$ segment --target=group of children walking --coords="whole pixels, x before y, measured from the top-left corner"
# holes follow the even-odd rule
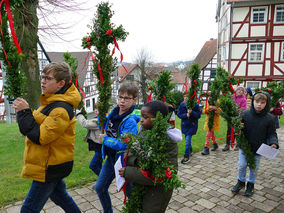
[[[75,120],[73,109],[77,107],[80,101],[80,96],[77,90],[71,82],[71,72],[69,66],[65,63],[55,63],[48,64],[44,69],[41,82],[42,86],[41,106],[32,113],[27,102],[23,99],[17,98],[12,105],[16,110],[20,132],[26,136],[25,164],[21,176],[34,180],[29,193],[23,204],[21,212],[40,212],[49,197],[53,201],[67,212],[80,212],[79,208],[66,191],[66,187],[63,178],[69,176],[73,165],[75,136],[74,132]],[[134,185],[138,184],[147,186],[143,195],[142,212],[165,212],[174,190],[166,190],[158,183],[154,184],[141,173],[137,161],[138,156],[126,155],[127,144],[122,142],[121,136],[127,133],[138,134],[138,123],[141,119],[141,131],[153,129],[153,120],[159,111],[165,118],[168,114],[168,106],[161,101],[152,101],[142,106],[141,117],[134,113],[135,105],[138,98],[138,88],[133,84],[126,83],[120,86],[118,93],[118,104],[108,115],[104,124],[105,129],[101,130],[98,116],[91,120],[86,120],[81,113],[76,115],[77,119],[82,126],[88,130],[84,140],[88,143],[89,151],[96,151],[88,167],[98,176],[94,189],[98,196],[104,212],[113,212],[111,200],[108,190],[115,176],[114,165],[120,156],[127,162],[119,172],[121,176],[129,180],[125,187],[127,197],[131,196],[131,190]],[[278,143],[275,125],[275,119],[269,112],[270,97],[268,93],[258,92],[252,98],[252,104],[249,110],[241,111],[244,124],[244,134],[249,143],[256,162],[256,170],[250,169],[249,177],[246,184],[246,177],[247,159],[239,146],[238,182],[232,189],[232,193],[237,193],[247,185],[245,194],[250,197],[253,193],[256,176],[259,167],[260,157],[256,152],[262,143],[267,144],[274,148],[278,148]],[[196,103],[193,109],[187,109],[184,101],[179,107],[177,115],[181,118],[181,126],[182,132],[185,136],[185,148],[184,157],[180,162],[184,164],[188,162],[192,153],[191,137],[198,131],[198,120],[201,116],[200,106]],[[202,109],[206,116],[205,129],[207,130],[205,146],[202,155],[209,155],[210,138],[213,144],[212,152],[216,150],[218,146],[215,138],[214,131],[218,131],[220,127],[220,110],[215,106],[207,105]],[[168,161],[172,164],[173,172],[177,174],[178,170],[178,155],[177,142],[183,139],[180,131],[170,131],[166,133],[172,142],[167,149]],[[208,112],[214,110],[213,128],[208,129]],[[239,100],[239,87],[236,91],[235,103]],[[246,109],[243,103],[238,105]]]

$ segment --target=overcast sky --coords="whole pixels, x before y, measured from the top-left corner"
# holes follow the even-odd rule
[[[111,21],[117,26],[122,25],[129,34],[125,42],[119,42],[119,46],[124,56],[124,62],[133,62],[139,50],[143,48],[150,52],[155,62],[171,62],[179,60],[191,60],[195,58],[205,42],[211,38],[217,38],[217,24],[215,20],[217,0],[123,0],[110,0],[112,10],[116,12]],[[91,31],[87,25],[91,25],[96,11],[96,5],[102,1],[92,0],[85,4],[81,4],[82,8],[89,8],[86,10],[62,14],[56,17],[56,21],[72,25],[72,29],[66,29],[63,36],[66,41],[62,41],[56,38],[48,39],[44,38],[40,38],[44,46],[47,51],[84,51],[81,47],[81,39]],[[120,53],[116,52],[118,59]]]

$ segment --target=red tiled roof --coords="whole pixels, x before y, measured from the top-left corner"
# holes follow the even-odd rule
[[[202,48],[199,53],[196,57],[194,61],[194,63],[198,63],[200,64],[200,68],[202,69],[207,66],[207,65],[214,56],[216,54],[217,50],[217,39],[213,39],[206,42]]]
[[[121,66],[119,66],[118,69],[118,77],[122,79],[123,79],[137,67],[135,66],[139,66],[136,64],[132,64],[128,66],[125,66],[125,67],[127,71],[126,73],[125,69]]]
[[[170,71],[173,76],[172,83],[179,84],[184,84],[185,82],[185,72],[176,70],[171,70],[173,71]]]

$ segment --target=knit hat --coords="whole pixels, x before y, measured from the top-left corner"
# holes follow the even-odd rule
[[[236,92],[238,90],[243,90],[243,92],[245,92],[245,88],[243,86],[239,86],[236,88]]]
[[[246,89],[249,95],[252,96],[253,96],[252,91],[250,87],[247,87]]]

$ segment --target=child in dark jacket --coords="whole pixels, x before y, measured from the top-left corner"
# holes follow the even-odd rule
[[[172,195],[174,189],[165,190],[163,185],[154,182],[144,175],[138,167],[137,156],[134,156],[130,151],[127,160],[127,166],[119,170],[120,176],[124,177],[128,180],[132,181],[134,185],[142,185],[146,186],[146,191],[144,195],[142,201],[142,208],[141,212],[161,213],[165,212]],[[159,101],[151,101],[144,105],[141,110],[141,125],[143,129],[139,134],[143,136],[143,130],[149,130],[153,128],[152,118],[155,118],[158,111],[165,117],[168,113],[168,108],[163,102]],[[177,142],[182,140],[182,136],[181,131],[175,128],[173,129],[169,129],[167,132],[168,137],[171,139],[171,143],[168,144],[167,151],[167,159],[174,167],[176,173],[178,169],[178,164],[177,159],[178,151]]]
[[[181,103],[178,109],[178,113],[177,114],[178,116],[181,120],[181,128],[182,132],[185,136],[185,148],[184,157],[181,161],[181,163],[185,164],[185,163],[189,162],[189,158],[191,154],[192,150],[191,139],[193,135],[195,135],[198,129],[198,120],[201,116],[202,113],[198,104],[196,103],[193,109],[187,109],[186,104],[186,102],[188,98],[185,94],[184,96],[184,102]]]
[[[244,125],[244,134],[250,146],[250,150],[254,155],[255,160],[256,164],[256,169],[254,170],[250,168],[249,176],[245,193],[245,196],[249,196],[253,195],[254,191],[254,186],[257,173],[259,166],[261,156],[256,153],[262,143],[266,144],[274,148],[279,148],[277,135],[273,116],[269,113],[270,97],[269,93],[263,92],[258,92],[253,96],[252,105],[250,109],[243,112],[242,117]],[[246,177],[247,160],[243,152],[241,146],[239,150],[238,175],[238,182],[231,190],[234,194],[238,193],[241,189],[245,187]]]

